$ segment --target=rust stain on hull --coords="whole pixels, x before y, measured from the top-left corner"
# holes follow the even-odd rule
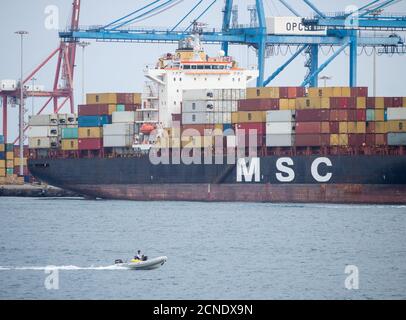
[[[270,202],[317,203],[353,203],[376,204],[406,204],[406,185],[326,184],[296,184],[292,185],[254,184],[163,184],[156,185],[148,184],[106,184],[104,185],[66,185],[62,187],[90,196],[108,199],[116,199],[146,201],[205,201]]]

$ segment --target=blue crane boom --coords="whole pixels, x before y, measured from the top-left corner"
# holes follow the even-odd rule
[[[326,29],[326,33],[322,35],[287,35],[269,34],[267,28],[263,0],[255,0],[258,22],[257,26],[230,28],[230,23],[233,0],[225,0],[222,29],[209,32],[201,31],[201,42],[206,43],[219,43],[227,55],[229,44],[252,46],[257,50],[259,75],[256,86],[264,86],[268,84],[300,54],[296,53],[273,74],[265,80],[265,50],[267,46],[281,45],[286,46],[302,46],[301,53],[307,46],[310,60],[308,65],[309,71],[303,85],[317,86],[317,75],[337,56],[337,52],[330,57],[327,64],[318,65],[318,52],[320,46],[340,46],[339,52],[343,52],[346,47],[350,48],[349,60],[350,58],[349,81],[351,86],[357,86],[357,48],[367,46],[389,48],[405,47],[402,38],[396,35],[385,37],[367,36],[359,32],[363,29],[374,30],[406,30],[406,16],[382,15],[378,16],[373,13],[391,4],[395,0],[376,0],[372,1],[353,12],[329,15],[324,13],[308,0],[302,0],[317,14],[310,18],[303,18],[302,23],[306,26],[311,26],[316,30],[320,28]],[[142,42],[173,43],[192,35],[196,31],[189,31],[190,26],[184,30],[175,29],[203,2],[200,0],[172,29],[162,30],[147,28],[131,28],[127,26],[138,18],[170,4],[175,1],[158,0],[104,26],[62,31],[58,34],[65,42],[76,41],[80,39],[92,39],[100,41],[119,41]],[[199,17],[206,13],[217,0],[213,0]],[[299,13],[288,5],[287,8],[296,15]],[[287,5],[287,1],[280,1],[283,5]],[[157,4],[154,8],[150,9],[153,4]],[[139,16],[132,17],[135,13]]]

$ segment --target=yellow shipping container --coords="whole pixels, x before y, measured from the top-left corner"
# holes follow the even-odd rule
[[[331,87],[312,87],[308,89],[308,96],[311,97],[319,97],[328,98],[333,97],[333,88]]]
[[[13,151],[8,151],[10,152],[6,152],[6,158],[7,160],[11,160],[14,159],[14,155]]]
[[[387,124],[387,131],[390,132],[406,132],[406,120],[401,121],[397,120],[393,120],[386,122]]]
[[[191,137],[182,137],[182,148],[188,147],[189,148],[199,148],[212,147],[213,145],[213,136],[202,136],[204,137],[198,136],[195,136]]]
[[[0,160],[0,168],[5,168],[6,164],[6,161],[4,160]]]
[[[249,99],[256,99],[260,98],[264,99],[269,98],[279,98],[279,87],[255,87],[253,88],[247,88],[246,93],[246,98]]]
[[[386,122],[380,121],[376,121],[375,124],[375,133],[380,134],[388,133],[387,132],[387,127],[388,123]]]
[[[79,128],[78,129],[78,134],[79,138],[100,138],[103,136],[102,133],[102,128],[100,127],[81,127]]]
[[[136,104],[141,104],[141,93],[134,93],[133,96],[133,103]]]
[[[383,109],[378,109],[376,110],[375,111],[375,121],[383,121],[385,120],[384,113],[385,115],[385,110]]]
[[[0,144],[0,152],[4,152],[5,150],[5,145],[4,144]]]
[[[352,134],[357,133],[357,123],[355,122],[348,122],[347,125],[347,133],[348,133]]]
[[[365,109],[366,107],[366,97],[357,97],[356,100],[356,108],[359,109]]]
[[[63,139],[62,142],[62,150],[68,151],[69,150],[78,150],[78,139]]]
[[[117,112],[116,111],[117,106],[114,104],[109,104],[108,109],[109,116],[110,114],[111,116],[113,112]]]
[[[260,111],[240,111],[232,114],[232,122],[235,123],[239,123],[258,122],[265,122],[266,120],[266,112]],[[234,122],[233,120],[238,120]]]
[[[16,158],[14,158],[14,166],[19,166],[20,164],[20,158],[18,157]],[[27,158],[23,158],[23,166],[27,166]]]
[[[339,133],[348,133],[348,123],[346,122],[339,122]]]
[[[342,87],[341,90],[341,97],[351,97],[351,87]]]
[[[320,109],[321,105],[321,98],[299,98],[295,99],[295,107],[297,110],[306,109]]]
[[[403,97],[403,102],[402,106],[405,107],[406,107],[406,97]]]
[[[0,177],[5,177],[6,175],[6,169],[4,168],[0,168]]]
[[[375,97],[375,109],[384,109],[384,97]]]
[[[321,98],[320,99],[320,108],[325,109],[329,109],[330,107],[330,98],[323,97]]]
[[[14,160],[6,160],[6,168],[9,169],[14,168]]]
[[[331,134],[330,137],[330,145],[335,146],[344,146],[348,145],[348,135],[346,134]]]
[[[89,104],[117,104],[117,97],[116,93],[97,93],[93,94],[87,94],[86,97],[86,103]]]
[[[341,97],[342,95],[342,88],[340,87],[333,87],[333,97]]]
[[[296,108],[296,99],[280,99],[279,104],[280,104],[279,109],[282,110],[295,110]],[[283,101],[281,105],[281,102],[283,100],[285,101]]]
[[[330,126],[329,122],[322,122],[321,125],[321,132],[322,134],[326,134],[330,133]]]
[[[366,122],[356,122],[356,133],[361,134],[366,133]]]

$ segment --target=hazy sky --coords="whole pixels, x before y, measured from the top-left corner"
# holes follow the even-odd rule
[[[50,30],[46,28],[46,7],[55,6],[59,9],[59,30],[68,27],[71,14],[71,0],[14,0],[12,1],[3,1],[0,13],[0,38],[2,42],[0,53],[0,79],[19,79],[20,62],[19,37],[13,33],[17,30],[26,30],[30,32],[25,41],[25,58],[24,69],[26,75],[59,45],[58,30]],[[177,46],[169,44],[113,43],[91,41],[91,45],[86,49],[85,62],[86,78],[85,83],[87,92],[136,92],[142,90],[144,79],[142,69],[149,64],[154,64],[161,54],[173,51]],[[82,0],[80,24],[85,26],[106,24],[148,3],[149,1],[120,0],[116,1],[102,0]],[[378,56],[377,61],[377,95],[396,96],[405,96],[406,56]],[[173,27],[198,0],[186,0],[162,14],[136,24],[138,26],[150,26]],[[303,67],[306,58],[300,55],[271,85],[279,86],[300,85],[307,70]],[[333,77],[327,85],[348,85],[348,56],[344,52],[321,73]],[[358,62],[358,86],[369,86],[372,93],[372,58],[363,53]],[[324,12],[345,11],[346,6],[351,5],[362,6],[371,0],[330,1],[312,0]],[[256,64],[255,52],[243,46],[231,46],[230,53],[243,66]],[[211,28],[221,26],[223,0],[219,0],[200,21],[207,23]],[[74,83],[75,91],[75,104],[81,102],[81,93],[82,51],[78,48]],[[275,16],[292,15],[277,0],[263,0],[267,16]],[[36,83],[51,87],[55,70],[55,62],[50,65],[38,74]],[[233,1],[239,8],[239,24],[249,23],[248,5],[255,1]],[[285,61],[286,57],[279,55],[267,58],[265,78]],[[9,141],[17,136],[17,108],[9,110]],[[300,0],[287,0],[305,17],[313,12]],[[406,0],[403,0],[387,9],[387,13],[406,13]],[[213,55],[219,50],[219,45],[205,45],[206,50]],[[38,110],[43,103],[40,98],[34,101],[34,109]],[[199,14],[213,0],[203,0]],[[29,98],[25,103],[31,115],[32,102]],[[189,16],[182,25],[186,27],[194,17]],[[320,55],[320,65],[327,57]],[[399,33],[403,38],[406,33]]]

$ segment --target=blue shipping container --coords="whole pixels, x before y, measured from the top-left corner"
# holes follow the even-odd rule
[[[0,135],[0,144],[4,144],[4,136],[2,135]]]
[[[0,160],[5,160],[5,152],[0,152]]]
[[[78,119],[78,126],[81,127],[101,127],[105,124],[110,124],[111,122],[111,116],[105,115],[101,115],[103,116],[79,116]]]
[[[62,139],[78,139],[78,128],[63,128],[62,131]]]

